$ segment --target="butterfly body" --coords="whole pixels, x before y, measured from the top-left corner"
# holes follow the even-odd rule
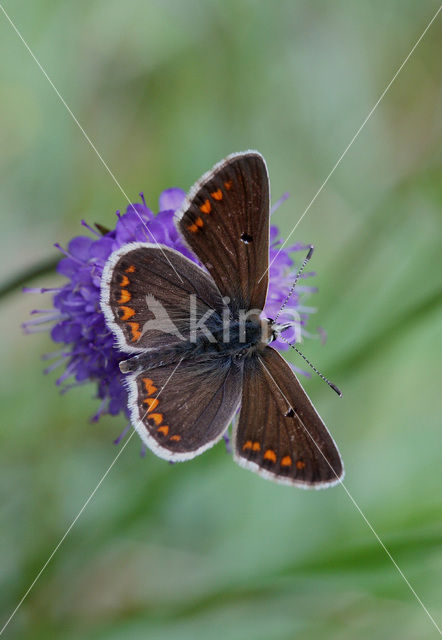
[[[200,362],[208,358],[217,358],[230,357],[238,361],[251,356],[264,349],[268,342],[276,338],[276,331],[272,328],[272,321],[265,319],[246,320],[243,324],[239,319],[233,319],[223,325],[216,320],[211,324],[209,322],[207,328],[210,336],[203,334],[196,335],[195,341],[188,340],[180,342],[172,346],[144,352],[120,363],[120,370],[124,373],[150,369],[159,366],[163,366],[168,362],[184,359]],[[225,338],[228,333],[227,341]]]
[[[147,243],[132,243],[114,252],[105,266],[102,279],[102,307],[109,328],[114,332],[118,346],[131,357],[120,364],[128,386],[131,421],[143,441],[159,456],[172,461],[188,460],[208,449],[221,438],[234,418],[234,458],[241,465],[278,482],[305,487],[323,487],[338,483],[344,472],[336,445],[290,367],[270,344],[285,327],[262,317],[268,288],[269,219],[269,182],[264,158],[256,152],[250,151],[229,156],[201,178],[192,188],[176,218],[177,228],[204,268],[168,247]]]

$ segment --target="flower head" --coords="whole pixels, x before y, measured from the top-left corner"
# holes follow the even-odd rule
[[[119,367],[121,361],[127,359],[127,355],[116,348],[114,336],[107,326],[100,305],[100,283],[104,265],[111,253],[125,244],[136,241],[155,241],[173,248],[199,264],[197,259],[186,246],[174,223],[174,213],[182,204],[185,194],[181,189],[171,188],[161,193],[159,200],[159,211],[156,215],[148,208],[142,193],[140,203],[130,204],[122,216],[118,211],[115,229],[98,231],[82,222],[92,235],[75,236],[69,243],[67,249],[56,246],[65,255],[58,264],[57,271],[68,280],[59,289],[26,289],[33,292],[53,292],[53,309],[37,309],[32,312],[37,318],[25,323],[24,328],[27,333],[43,330],[49,326],[52,340],[60,345],[60,349],[43,357],[55,360],[45,371],[49,372],[62,365],[65,369],[56,382],[63,390],[91,381],[97,384],[97,395],[101,402],[93,419],[97,420],[102,413],[116,415],[123,411],[127,416],[127,393]],[[277,227],[271,226],[269,289],[264,314],[268,317],[274,317],[290,289],[296,273],[296,265],[290,253],[307,249],[301,244],[282,249]],[[308,315],[313,309],[301,305],[300,298],[303,293],[316,291],[314,287],[298,286],[286,311],[280,317],[281,322],[293,319],[293,310],[299,314],[302,332],[306,335],[305,326]],[[275,346],[282,349],[288,348],[285,342],[277,340]],[[314,274],[303,274],[304,278]]]

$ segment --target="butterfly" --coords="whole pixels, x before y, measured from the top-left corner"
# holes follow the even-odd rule
[[[319,488],[336,484],[343,476],[343,466],[336,444],[289,365],[271,345],[281,328],[270,319],[262,318],[268,288],[270,192],[268,172],[264,158],[256,150],[232,154],[217,164],[192,187],[175,219],[178,231],[204,268],[170,247],[148,242],[130,243],[115,251],[104,266],[101,288],[101,305],[108,327],[114,332],[118,347],[129,355],[120,365],[127,383],[131,422],[145,444],[158,456],[170,461],[184,461],[199,455],[220,440],[233,420],[233,453],[236,463],[267,478],[284,484]]]

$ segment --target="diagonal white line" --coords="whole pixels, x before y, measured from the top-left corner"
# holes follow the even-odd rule
[[[279,252],[283,249],[298,226],[324,188],[335,171],[343,159],[378,106],[417,47],[435,20],[442,9],[441,5],[420,36],[406,57],[403,61],[390,81],[352,138],[342,153],[318,190],[287,237],[280,247],[279,250],[270,263],[266,270],[261,276],[258,282],[260,282],[266,274],[275,260],[277,259]]]
[[[297,415],[304,430],[312,441],[343,488],[349,498],[362,517],[365,522],[381,546],[400,575],[441,636],[442,631],[418,595],[384,543],[355,500],[345,485],[341,478],[337,475],[332,466],[318,445],[305,425],[298,413]],[[258,358],[276,387],[279,391],[289,407],[293,405],[287,398],[274,378],[261,357]]]
[[[0,631],[0,636],[2,635],[21,606],[60,547],[88,505],[113,467],[136,432],[134,429],[109,466],[104,474],[75,517],[62,537],[57,544],[17,605],[3,626]],[[154,398],[158,398],[169,382],[184,358],[182,358],[175,367],[163,386]],[[139,422],[141,424],[147,414],[147,410]]]
[[[135,431],[133,431],[127,439],[123,446],[120,449],[118,453],[84,504],[73,520],[63,536],[57,544],[21,599],[0,631],[1,636],[26,598],[52,559],[77,521],[92,499],[106,477],[134,435]]]
[[[110,168],[98,150],[93,142],[80,123],[51,79],[46,71],[38,60],[19,30],[10,17],[4,8],[0,3],[0,8],[3,13],[10,24],[45,77],[60,100],[76,124],[91,147],[113,180],[116,185],[127,201],[154,242],[160,249],[171,267],[182,283],[183,281],[181,277],[176,270],[158,242],[140,215]]]

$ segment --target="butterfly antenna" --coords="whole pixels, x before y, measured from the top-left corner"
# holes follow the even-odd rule
[[[322,380],[324,380],[328,385],[331,388],[342,398],[342,393],[340,389],[333,383],[317,370],[313,364],[303,355],[295,345],[286,340],[283,336],[279,335],[278,339],[282,340],[297,352],[304,360]]]
[[[297,283],[307,263],[308,263],[312,256],[314,249],[313,245],[311,245],[307,254],[303,262],[298,271],[294,281],[290,289],[288,294],[285,299],[274,320],[275,323],[286,306],[294,291]]]

